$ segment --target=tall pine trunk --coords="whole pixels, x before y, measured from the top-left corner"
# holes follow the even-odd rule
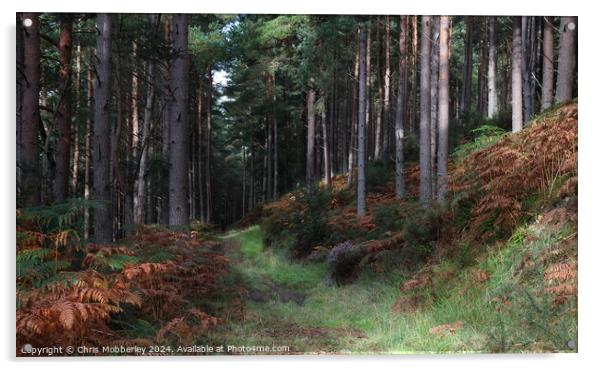
[[[542,62],[543,68],[542,86],[541,109],[542,111],[552,106],[554,95],[554,48],[553,21],[553,17],[544,17],[543,22],[543,51],[542,49],[543,58]]]
[[[408,16],[400,16],[399,54],[399,74],[395,126],[395,184],[396,196],[399,200],[405,196],[404,172],[403,144],[404,136],[404,120],[406,109],[407,73],[407,48],[408,26]]]
[[[383,117],[383,128],[384,132],[383,145],[383,152],[386,156],[389,151],[389,147],[391,127],[390,97],[391,93],[391,46],[390,23],[390,19],[388,15],[385,18],[385,36],[384,43],[385,41],[384,59],[385,63],[384,74],[384,86]]]
[[[366,189],[365,166],[365,160],[366,152],[365,139],[366,113],[367,105],[366,96],[367,80],[366,56],[367,50],[365,30],[365,25],[361,23],[359,31],[359,81],[358,120],[358,151],[357,200],[357,217],[364,217],[366,210]]]
[[[438,155],[437,162],[437,198],[439,202],[444,202],[446,193],[446,185],[448,154],[449,110],[449,61],[451,53],[449,49],[450,31],[448,16],[441,16],[440,23],[439,71],[438,118]]]
[[[306,180],[308,188],[311,188],[314,180],[315,172],[315,133],[315,91],[311,85],[307,93],[307,140],[306,163]],[[313,84],[313,80],[309,84]]]
[[[423,207],[427,206],[431,200],[432,194],[432,184],[431,161],[430,155],[431,151],[430,122],[430,62],[431,42],[432,16],[422,16],[422,27],[420,53],[421,66],[420,73],[420,154],[419,158],[420,174],[420,202]]]
[[[496,35],[496,27],[497,17],[489,17],[489,31],[488,50],[489,48],[487,80],[488,100],[487,117],[492,118],[498,111],[497,93],[496,84],[496,68],[497,62]]]
[[[92,173],[91,169],[92,161],[92,151],[91,153],[93,130],[91,115],[93,98],[94,97],[92,68],[89,65],[87,73],[86,84],[87,89],[86,102],[87,111],[90,112],[86,120],[85,141],[84,149],[85,153],[84,186],[84,200],[88,203],[91,198]],[[90,234],[90,207],[86,204],[84,208],[84,239],[88,241]],[[90,62],[93,58],[93,52],[91,52],[89,58]]]
[[[153,103],[154,99],[154,64],[151,60],[147,65],[147,71],[146,75],[147,83],[147,93],[140,145],[140,160],[137,174],[135,182],[135,193],[133,201],[133,222],[136,224],[140,224],[144,223],[144,217],[143,213],[146,196],[146,191],[145,187],[146,183],[145,179],[147,167],[149,148],[150,143],[149,140],[151,124]]]
[[[197,172],[198,180],[197,178],[198,194],[198,215],[201,222],[205,222],[204,190],[203,182],[204,184],[202,153],[203,145],[203,122],[202,118],[203,108],[203,75],[201,72],[198,83],[199,85],[197,93],[196,119],[197,123],[197,153],[196,151]]]
[[[521,19],[521,24],[522,64],[521,68],[523,81],[523,113],[524,111],[523,122],[529,121],[533,114],[533,106],[534,104],[532,90],[532,81],[531,77],[532,71],[531,59],[533,58],[533,54],[532,45],[534,44],[532,38],[533,27],[534,27],[533,17],[522,16]]]
[[[71,177],[71,194],[73,197],[77,197],[77,192],[79,177],[80,160],[81,154],[80,146],[81,126],[79,116],[79,114],[75,120],[74,133],[72,170]],[[81,88],[81,45],[79,41],[76,47],[75,78],[75,111],[80,112]]]
[[[38,133],[41,119],[39,106],[40,88],[40,57],[41,53],[40,46],[39,20],[37,13],[23,13],[22,20],[31,19],[31,26],[23,28],[24,63],[23,70],[25,81],[22,93],[23,100],[21,120],[22,124],[21,136],[22,142],[22,152],[20,165],[22,176],[22,187],[21,192],[23,199],[23,206],[28,207],[35,206],[40,203],[40,196],[41,184],[38,142]]]
[[[358,42],[355,55],[354,72],[352,95],[353,93],[351,108],[352,110],[350,126],[350,141],[348,149],[348,179],[347,181],[350,186],[353,178],[353,169],[356,164],[357,158],[357,149],[355,144],[357,141],[358,115],[358,92],[359,87],[358,83],[359,79],[359,53],[360,47]]]
[[[431,58],[430,99],[430,109],[431,113],[430,120],[430,159],[431,163],[432,183],[433,194],[437,193],[435,190],[437,185],[436,169],[437,152],[436,154],[437,142],[438,93],[439,67],[439,54],[440,22],[439,16],[433,16],[433,21],[431,43]]]
[[[523,121],[522,100],[522,64],[523,60],[522,55],[522,41],[521,30],[522,26],[521,17],[517,16],[513,17],[512,48],[512,131],[515,132],[522,130]]]
[[[212,96],[213,88],[212,65],[208,65],[206,71],[208,80],[207,87],[207,130],[205,176],[206,199],[205,210],[205,220],[208,224],[213,222],[213,207],[212,184],[212,118],[213,100]]]
[[[72,20],[70,14],[61,16],[59,41],[58,43],[60,58],[59,77],[61,88],[60,98],[57,110],[58,122],[58,138],[57,149],[55,157],[56,166],[55,173],[54,190],[55,202],[60,203],[64,202],[68,195],[71,141],[71,75],[72,43]]]
[[[322,99],[323,99],[324,105],[321,112],[321,124],[322,128],[323,148],[324,177],[324,180],[327,187],[331,187],[331,165],[330,148],[330,144],[329,125],[327,121],[326,102],[326,95],[324,92]]]
[[[576,48],[577,26],[577,17],[561,17],[558,66],[558,72],[556,88],[556,102],[559,103],[569,100],[573,97],[572,93],[575,76],[576,60]]]
[[[94,116],[94,135],[92,148],[94,173],[93,186],[93,199],[102,203],[102,207],[94,208],[94,232],[96,243],[111,243],[113,234],[111,213],[112,207],[110,156],[111,131],[110,126],[110,103],[112,94],[111,60],[111,15],[102,13],[96,15],[96,30],[97,34],[96,45],[96,58],[94,92],[95,109]]]
[[[460,101],[460,110],[463,112],[467,112],[470,107],[472,83],[472,51],[473,17],[469,16],[465,17],[466,32],[465,37],[464,60],[464,64],[462,86],[462,93]]]
[[[170,90],[173,96],[170,114],[169,148],[169,225],[186,225],[189,221],[188,188],[188,133],[187,129],[188,93],[188,15],[178,14],[172,17],[173,60],[170,69]]]

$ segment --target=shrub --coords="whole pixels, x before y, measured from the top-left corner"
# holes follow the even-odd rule
[[[396,202],[391,203],[377,206],[374,211],[374,221],[376,225],[379,232],[383,232],[393,230],[399,230],[402,224],[401,209],[400,203]]]
[[[380,160],[372,161],[368,163],[365,170],[366,180],[366,192],[382,192],[386,191],[386,187],[387,183],[393,180],[393,169],[390,163]]]
[[[330,270],[330,277],[337,285],[347,284],[354,280],[357,276],[358,271],[357,270],[358,265],[367,253],[366,249],[359,245],[354,245],[349,241],[337,245],[332,249],[328,255],[327,260]]]
[[[304,211],[294,214],[291,229],[295,237],[295,241],[292,252],[293,257],[300,258],[308,256],[311,252],[313,247],[317,246],[323,243],[329,235],[330,228],[328,224],[327,213],[328,207],[331,197],[331,193],[329,189],[305,192],[303,197],[301,197],[301,201],[304,205]]]

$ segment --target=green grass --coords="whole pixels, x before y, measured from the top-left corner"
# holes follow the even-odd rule
[[[273,302],[256,303],[249,300],[245,302],[246,321],[229,321],[212,335],[210,340],[218,344],[253,345],[259,343],[267,345],[288,345],[295,351],[306,353],[321,351],[343,353],[454,353],[554,351],[576,351],[565,344],[570,341],[577,343],[576,298],[557,308],[550,306],[550,296],[539,294],[544,287],[543,274],[545,266],[535,264],[527,269],[519,267],[526,255],[536,258],[575,232],[570,226],[559,230],[542,229],[534,226],[518,229],[505,245],[491,249],[469,268],[447,259],[433,268],[433,284],[419,293],[426,297],[426,303],[415,312],[395,314],[391,309],[400,295],[399,285],[409,277],[400,269],[390,269],[384,274],[374,273],[367,267],[362,270],[358,281],[351,285],[340,287],[332,285],[327,278],[327,266],[322,263],[299,263],[289,260],[282,248],[264,248],[261,243],[261,231],[259,227],[233,232],[223,238],[232,242],[228,252],[233,259],[233,278],[229,283],[264,289],[269,281],[307,294],[305,304]],[[457,321],[463,321],[463,328],[455,333],[438,336],[428,335],[431,327]],[[489,281],[479,284],[474,281],[476,269],[488,271],[491,275]],[[321,332],[315,335],[299,332],[298,328],[320,328]],[[507,297],[509,305],[500,309],[501,297]],[[352,334],[360,330],[367,338],[359,338]],[[453,275],[451,279],[442,277]]]
[[[263,251],[263,245],[261,231],[258,226],[253,226],[249,228],[241,231],[233,231],[227,234],[222,238],[226,240],[236,238],[240,241],[240,249],[246,258],[253,258]]]

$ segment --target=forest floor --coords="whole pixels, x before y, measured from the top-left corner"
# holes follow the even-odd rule
[[[365,269],[353,285],[337,286],[327,279],[327,263],[298,263],[288,258],[282,250],[264,247],[260,228],[256,226],[222,235],[225,253],[231,261],[230,274],[224,279],[226,284],[245,287],[242,296],[245,313],[237,320],[228,320],[213,330],[208,339],[213,345],[266,346],[275,349],[269,353],[291,354],[448,353],[576,351],[576,302],[571,291],[576,275],[576,260],[577,246],[574,209],[562,207],[549,212],[531,225],[520,229],[506,243],[501,243],[479,257],[473,266],[466,268],[447,261],[431,265],[414,275],[408,274],[399,269],[384,274]],[[565,294],[556,296],[555,302],[546,300],[541,294],[553,279],[564,281]],[[416,292],[411,285],[421,285]]]

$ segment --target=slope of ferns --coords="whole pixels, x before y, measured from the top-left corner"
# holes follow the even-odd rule
[[[490,232],[483,232],[483,225],[489,223],[506,231],[510,231],[532,211],[527,205],[529,199],[537,199],[544,202],[559,199],[566,195],[575,194],[577,190],[577,141],[578,105],[574,102],[563,106],[534,120],[529,128],[515,134],[507,134],[495,145],[475,152],[460,162],[451,173],[449,180],[450,190],[458,203],[464,202],[472,205],[470,220],[464,231],[467,236],[474,239],[485,239],[490,236]]]
[[[188,344],[222,320],[194,306],[215,293],[218,278],[227,272],[227,258],[215,250],[218,245],[211,241],[204,241],[195,233],[140,229],[124,241],[129,245],[101,245],[80,243],[76,233],[65,235],[65,231],[51,232],[38,222],[33,222],[18,211],[17,278],[17,309],[16,313],[17,353],[26,342],[35,346],[57,345],[70,346],[87,345],[104,346],[113,344],[148,345],[159,343],[172,344]],[[154,334],[136,338],[121,325],[121,321],[134,321],[141,319],[161,325]]]
[[[576,100],[548,111],[529,123],[528,127],[518,133],[505,133],[497,127],[487,126],[487,130],[476,130],[477,139],[461,146],[455,152],[454,159],[449,161],[448,203],[443,205],[434,204],[426,211],[415,202],[419,186],[419,167],[414,164],[407,165],[405,172],[406,196],[402,201],[395,198],[393,180],[382,174],[383,181],[366,194],[367,208],[366,215],[358,220],[356,216],[354,185],[349,186],[346,174],[334,177],[331,189],[322,186],[311,194],[302,190],[287,194],[278,200],[264,206],[261,211],[262,227],[268,242],[279,240],[286,244],[286,238],[292,236],[297,242],[291,249],[299,249],[299,240],[308,240],[301,249],[311,256],[311,251],[324,254],[340,243],[350,241],[367,247],[367,254],[373,256],[387,250],[408,250],[419,259],[436,250],[444,254],[458,245],[483,245],[509,236],[516,226],[526,223],[540,212],[554,206],[558,201],[577,194],[577,138],[578,106]]]

